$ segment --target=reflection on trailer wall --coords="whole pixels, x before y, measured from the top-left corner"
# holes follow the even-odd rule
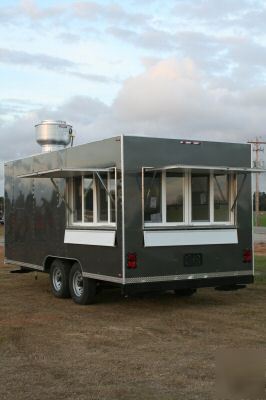
[[[104,140],[54,152],[42,154],[9,163],[5,167],[5,198],[8,223],[6,227],[6,259],[42,266],[47,256],[67,257],[80,260],[85,272],[89,272],[116,277],[121,277],[122,253],[122,237],[121,224],[122,218],[121,177],[121,144],[120,136]],[[77,178],[76,184],[73,190],[73,201],[76,207],[72,207],[68,189],[71,179],[55,178],[54,180],[58,188],[58,192],[49,178],[16,178],[20,175],[30,174],[36,171],[45,171],[63,168],[105,168],[111,166],[115,166],[117,172],[110,173],[110,192],[114,194],[112,203],[101,190],[102,183],[97,183],[93,192],[94,197],[98,189],[97,203],[89,197],[88,192],[93,174],[87,174],[84,191],[81,191],[81,177]],[[72,229],[81,229],[84,216],[84,223],[92,224],[92,213],[101,226],[100,229],[107,229],[107,239],[112,236],[116,240],[112,247],[105,247],[104,253],[101,246],[86,246],[73,243],[64,243],[66,228],[73,222],[78,224]],[[101,179],[105,185],[107,177],[102,172]],[[116,189],[113,181],[115,173],[117,182]],[[68,198],[65,203],[63,197]],[[94,230],[94,225],[89,228]],[[113,231],[108,234],[110,228]],[[105,208],[108,203],[108,210]]]

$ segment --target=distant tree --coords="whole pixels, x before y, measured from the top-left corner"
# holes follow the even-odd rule
[[[2,217],[4,213],[4,197],[0,197],[0,217]]]
[[[266,211],[266,193],[264,192],[260,192],[259,195],[259,210],[262,211]],[[255,192],[253,195],[253,207],[255,211]]]

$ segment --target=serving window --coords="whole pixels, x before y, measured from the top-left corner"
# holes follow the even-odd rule
[[[166,169],[161,171],[157,170],[154,171],[144,170],[143,175],[143,213],[144,225],[148,227],[159,226],[164,225],[168,226],[181,225],[210,225],[214,224],[221,225],[231,225],[235,224],[234,217],[235,212],[232,209],[233,201],[236,190],[236,179],[234,173],[226,172],[216,172],[210,171],[196,172],[189,170],[181,172]]]
[[[69,189],[68,194],[70,206],[72,212],[69,212],[69,225],[83,225],[87,226],[96,225],[116,225],[116,171],[109,171],[107,172],[95,172],[89,173],[83,176],[77,176],[69,179]]]

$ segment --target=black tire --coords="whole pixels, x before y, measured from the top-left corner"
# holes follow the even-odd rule
[[[70,271],[69,279],[69,283],[70,293],[72,298],[75,303],[82,305],[91,304],[95,301],[96,291],[96,281],[92,279],[84,278],[82,275],[82,271],[80,266],[78,263],[74,263]]]
[[[70,298],[69,281],[70,264],[66,261],[58,259],[55,259],[52,263],[50,270],[50,283],[52,292],[56,297],[61,298]]]
[[[174,291],[177,296],[184,297],[191,296],[196,293],[197,289],[193,288],[186,288],[184,289],[175,289]]]

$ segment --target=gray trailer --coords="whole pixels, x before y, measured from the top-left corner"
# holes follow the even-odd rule
[[[118,136],[108,139],[53,151],[53,147],[41,154],[10,162],[5,164],[5,262],[18,266],[24,271],[42,271],[50,274],[52,292],[58,297],[72,297],[75,302],[83,305],[93,301],[99,286],[118,285],[124,295],[155,290],[174,290],[176,294],[191,295],[200,287],[212,287],[223,290],[240,288],[253,282],[254,272],[252,229],[252,196],[251,173],[263,171],[251,166],[251,145],[243,144],[129,136]]]

